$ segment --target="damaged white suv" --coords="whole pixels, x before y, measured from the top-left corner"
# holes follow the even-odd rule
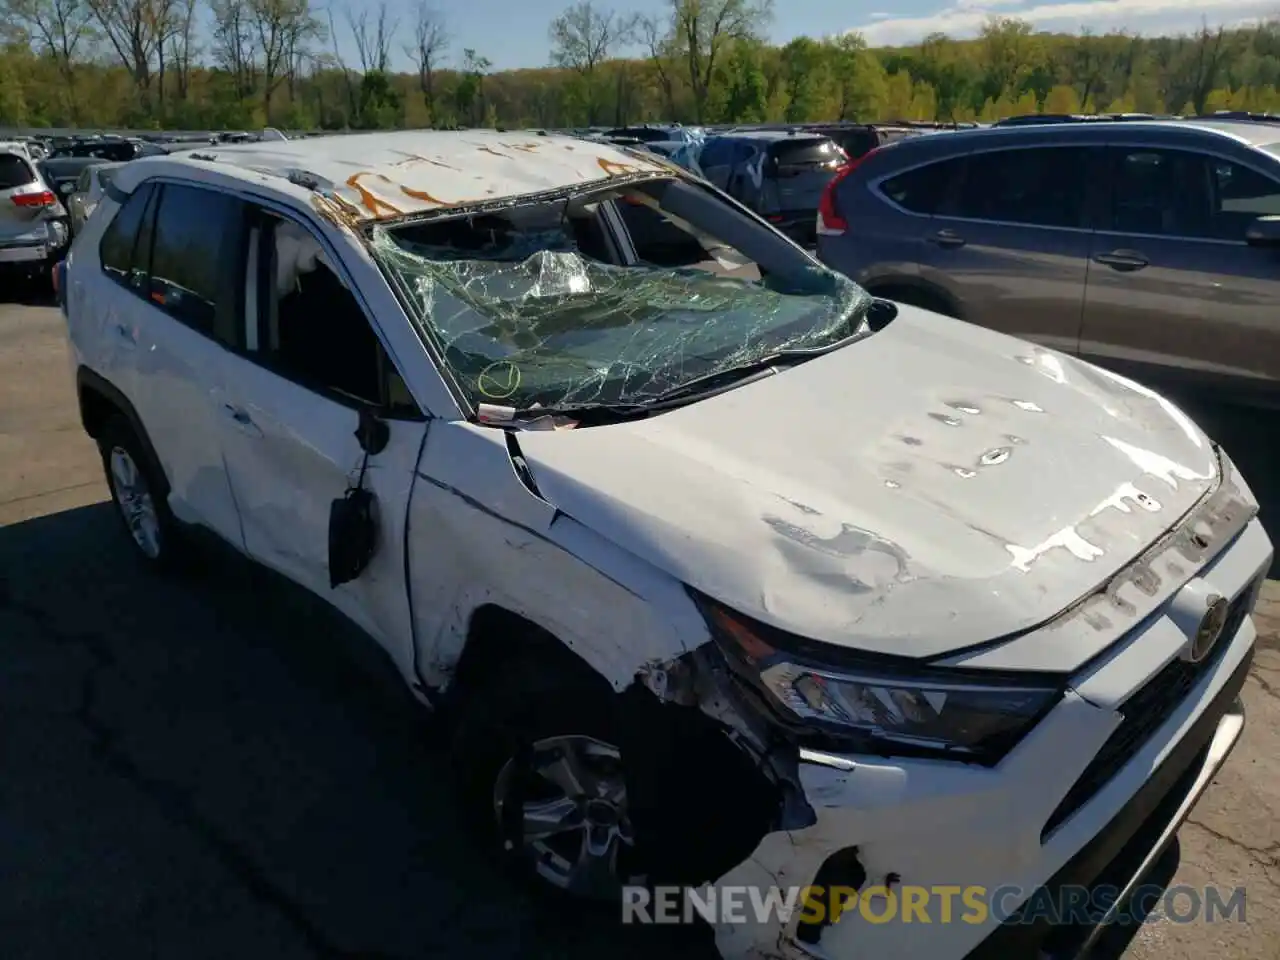
[[[159,565],[176,560],[190,526],[204,527],[334,604],[380,643],[418,696],[450,719],[464,800],[495,844],[546,886],[613,902],[630,882],[756,886],[1005,890],[1003,903],[957,923],[875,922],[869,910],[717,921],[717,944],[726,956],[1005,958],[1027,943],[1053,957],[1077,952],[1107,915],[1068,928],[1029,922],[1014,910],[1037,891],[1109,885],[1121,896],[1144,876],[1235,743],[1244,722],[1237,698],[1255,646],[1250,611],[1273,554],[1251,493],[1226,456],[1172,405],[1147,389],[1075,359],[917,309],[874,300],[722,194],[654,156],[576,139],[524,134],[406,132],[236,146],[122,166],[72,251],[62,287],[84,426],[100,445],[113,496],[140,555]]]

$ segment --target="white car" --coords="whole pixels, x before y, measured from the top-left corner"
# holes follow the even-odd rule
[[[416,695],[451,721],[461,797],[490,840],[541,883],[579,897],[617,903],[633,880],[687,885],[1014,890],[1012,908],[1039,889],[1105,883],[1130,890],[1170,841],[1243,729],[1238,696],[1256,643],[1250,612],[1273,555],[1254,498],[1226,455],[1174,406],[1146,388],[1067,356],[907,306],[876,301],[707,184],[654,155],[566,137],[506,133],[396,132],[210,148],[122,165],[72,248],[62,286],[84,427],[100,446],[113,497],[140,557],[158,566],[178,561],[189,526],[203,527],[334,604],[383,647]],[[1014,940],[1065,955],[1093,935],[1012,922],[995,910],[960,923],[878,922],[853,909],[834,922],[802,913],[715,923],[725,957],[1012,957]]]

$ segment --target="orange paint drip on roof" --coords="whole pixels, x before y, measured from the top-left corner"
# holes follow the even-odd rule
[[[633,165],[612,161],[600,156],[598,163],[601,168],[609,176],[625,174],[634,172],[638,169]]]
[[[407,196],[421,202],[438,206],[445,206],[444,202],[424,191],[416,190],[402,185],[400,189]]]
[[[358,193],[365,208],[376,217],[382,216],[384,212],[392,216],[400,216],[403,212],[388,202],[378,197],[370,190],[361,183],[361,179],[368,176],[374,176],[387,183],[391,183],[390,179],[380,174],[374,174],[366,171],[352,175],[345,183]]]

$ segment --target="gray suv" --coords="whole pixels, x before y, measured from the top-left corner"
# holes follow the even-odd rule
[[[845,168],[832,182],[818,207],[818,257],[880,296],[918,305],[1083,357],[1142,381],[1211,390],[1221,399],[1280,407],[1280,125],[1244,122],[1145,121],[993,128],[913,138],[874,151]]]

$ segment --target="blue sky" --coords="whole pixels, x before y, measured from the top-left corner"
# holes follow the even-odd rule
[[[1205,18],[1212,25],[1248,22],[1280,13],[1280,0],[1018,0],[866,0],[852,3],[841,0],[775,0],[775,15],[770,33],[774,42],[784,42],[798,35],[821,36],[853,29],[861,30],[872,44],[910,44],[935,29],[957,36],[972,35],[990,14],[1017,16],[1032,21],[1039,29],[1077,31],[1086,25],[1096,32],[1119,29],[1148,33],[1195,30]],[[472,47],[492,61],[496,69],[545,66],[549,61],[548,23],[568,5],[568,0],[432,0],[436,9],[442,12],[452,37],[451,62],[460,60],[463,48]],[[399,48],[412,40],[415,0],[388,0],[399,20],[398,66],[405,69],[408,61]],[[668,7],[666,0],[594,0],[599,8],[642,13],[660,12]],[[349,39],[343,37],[343,52],[350,49]]]

